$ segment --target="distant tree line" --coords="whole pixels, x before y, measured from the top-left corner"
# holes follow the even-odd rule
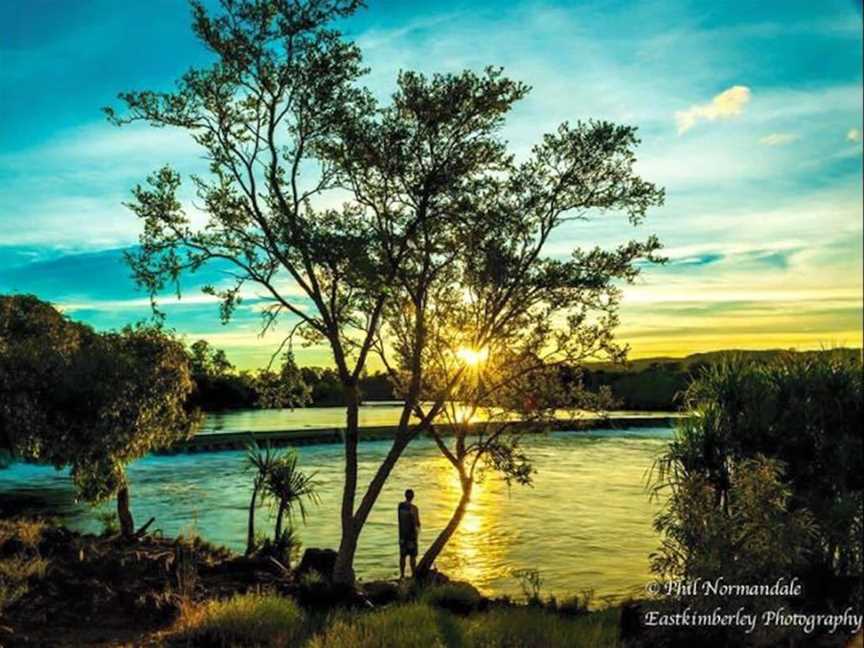
[[[191,398],[192,405],[206,411],[215,411],[261,407],[261,375],[267,375],[285,384],[284,388],[294,395],[294,406],[335,407],[345,405],[344,389],[335,368],[311,366],[298,367],[292,357],[283,361],[283,369],[277,372],[237,370],[222,350],[216,349],[204,340],[197,340],[189,349],[190,365],[195,386]],[[563,386],[580,386],[596,394],[609,390],[614,408],[631,410],[668,411],[680,409],[679,396],[698,372],[711,361],[663,360],[630,364],[608,364],[560,368],[558,375]],[[401,401],[385,371],[363,372],[358,381],[361,401]]]
[[[197,340],[188,350],[194,387],[190,404],[205,411],[214,411],[262,407],[261,384],[282,383],[282,388],[289,393],[294,406],[337,407],[345,405],[344,390],[335,368],[310,366],[298,367],[291,356],[284,358],[282,368],[279,372],[237,370],[222,350],[216,349],[204,340]],[[704,370],[728,357],[728,351],[695,354],[682,358],[651,358],[622,363],[591,363],[578,367],[560,367],[558,373],[562,387],[577,387],[598,395],[607,391],[611,398],[608,404],[615,409],[646,411],[678,411],[684,408],[683,398],[688,387]],[[362,402],[400,401],[389,377],[384,371],[366,372],[358,379]],[[735,352],[752,360],[771,361],[782,355],[780,351]],[[859,351],[850,349],[833,351],[853,358]],[[270,377],[270,382],[262,381],[262,376]]]
[[[296,406],[309,406],[324,407],[345,405],[344,390],[336,369],[311,366],[298,367],[290,354],[284,355],[279,371],[265,369],[256,371],[238,370],[228,359],[224,351],[213,347],[205,340],[198,340],[187,349],[194,387],[190,399],[190,404],[205,411],[213,411],[262,407]],[[380,401],[397,400],[391,383],[385,373],[378,372],[361,374],[358,382],[362,401]],[[282,398],[268,397],[268,390],[280,392]]]

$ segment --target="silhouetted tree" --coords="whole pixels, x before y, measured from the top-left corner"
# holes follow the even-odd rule
[[[570,221],[589,221],[605,212],[623,212],[633,225],[640,223],[648,209],[663,202],[663,191],[634,174],[636,129],[602,122],[563,125],[553,134],[546,135],[527,160],[519,164],[502,154],[494,172],[475,179],[460,200],[451,243],[437,242],[424,268],[435,269],[409,283],[389,302],[376,349],[401,393],[412,394],[412,384],[420,392],[414,410],[421,421],[428,421],[454,399],[476,409],[541,419],[552,414],[539,405],[558,397],[560,406],[567,407],[574,402],[561,394],[560,367],[577,367],[590,360],[622,360],[627,349],[614,341],[622,285],[638,277],[642,263],[658,261],[659,242],[652,236],[610,249],[573,249],[568,259],[550,257],[547,247],[552,234]],[[517,479],[524,474],[524,459],[513,454],[519,436],[504,432],[513,427],[505,422],[496,432],[480,431],[479,445],[466,445],[467,431],[455,435],[456,448],[447,449],[441,437],[437,444],[459,474],[465,496],[423,567],[428,566],[458,524],[470,494],[475,462],[491,461],[505,474]],[[536,404],[506,395],[510,393],[533,399]]]
[[[507,166],[510,156],[499,134],[505,114],[527,91],[527,87],[504,77],[500,70],[490,68],[481,74],[466,71],[459,74],[426,76],[410,72],[401,73],[390,104],[358,121],[344,123],[338,139],[326,143],[322,150],[338,171],[338,179],[355,197],[357,213],[369,220],[381,240],[388,241],[392,227],[405,227],[404,247],[383,246],[383,252],[398,271],[392,277],[374,340],[379,348],[398,348],[401,373],[396,392],[404,401],[397,432],[388,453],[378,467],[358,505],[354,506],[354,485],[350,485],[343,498],[342,525],[352,532],[343,533],[335,569],[338,580],[348,580],[359,534],[387,478],[407,446],[441,411],[440,403],[412,422],[422,395],[431,290],[452,279],[456,261],[464,247],[476,201],[491,178]],[[356,451],[347,457],[349,480],[356,481]],[[404,328],[381,325],[397,319]]]
[[[353,581],[353,557],[360,531],[390,469],[415,433],[408,429],[418,388],[410,391],[395,445],[367,490],[360,505],[356,507],[359,383],[388,298],[403,276],[426,278],[425,262],[414,257],[419,249],[428,260],[434,246],[454,243],[449,225],[475,174],[493,171],[504,156],[503,144],[492,136],[506,111],[524,88],[495,74],[437,78],[431,86],[419,75],[403,74],[393,106],[378,112],[369,94],[356,87],[361,72],[359,51],[326,27],[329,21],[353,13],[358,1],[225,0],[221,17],[211,17],[200,4],[194,3],[194,31],[218,59],[212,67],[187,72],[174,93],[134,92],[120,95],[127,108],[123,115],[108,110],[109,119],[121,124],[139,120],[188,130],[210,159],[210,176],[194,178],[199,199],[210,220],[205,228],[193,227],[178,197],[180,177],[167,166],[150,177],[146,187],[136,187],[131,207],[145,224],[138,251],[128,257],[138,280],[154,297],[169,284],[179,288],[178,277],[216,259],[233,267],[235,280],[228,286],[209,286],[206,291],[220,297],[222,318],[230,319],[246,284],[257,284],[273,302],[264,313],[266,330],[284,313],[294,317],[292,333],[307,342],[329,344],[346,405],[345,476],[341,515],[342,533],[336,579]],[[411,183],[403,194],[410,202],[380,201],[361,192],[387,182],[386,175],[399,167]],[[357,199],[340,210],[317,210],[312,201],[336,184],[351,187]],[[434,145],[427,160],[415,156],[414,145]],[[356,182],[358,169],[368,169],[369,184]],[[373,131],[387,139],[368,138]]]

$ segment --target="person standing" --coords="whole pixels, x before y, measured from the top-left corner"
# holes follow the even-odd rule
[[[406,556],[410,561],[412,578],[416,573],[416,559],[418,551],[418,534],[421,526],[418,507],[413,504],[414,494],[413,489],[406,489],[405,494],[405,500],[399,503],[397,511],[399,534],[400,560],[400,580],[405,578],[405,570]]]

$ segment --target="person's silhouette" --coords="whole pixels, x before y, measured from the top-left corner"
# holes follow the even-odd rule
[[[400,560],[400,579],[404,578],[406,557],[410,560],[412,577],[416,571],[416,559],[418,551],[418,535],[421,524],[417,506],[413,504],[414,494],[413,489],[406,489],[405,494],[405,500],[399,503],[397,511],[399,534]]]

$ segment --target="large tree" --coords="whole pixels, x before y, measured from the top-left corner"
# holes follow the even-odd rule
[[[234,282],[206,289],[221,299],[223,319],[231,318],[247,284],[255,285],[271,303],[265,311],[265,330],[286,313],[293,318],[290,336],[328,345],[346,398],[345,479],[341,511],[342,536],[335,578],[346,583],[353,581],[353,560],[359,534],[392,466],[414,434],[410,419],[420,386],[409,390],[397,440],[357,506],[359,380],[380,330],[381,317],[394,291],[407,282],[428,281],[430,259],[456,243],[447,225],[458,212],[456,205],[475,175],[495,169],[505,155],[503,145],[493,136],[510,104],[525,92],[523,87],[493,73],[436,79],[431,86],[420,76],[404,74],[392,106],[378,111],[368,94],[354,85],[361,72],[359,51],[325,26],[329,21],[352,13],[358,1],[224,0],[220,17],[211,17],[200,4],[194,3],[194,30],[217,59],[211,67],[187,72],[173,93],[133,92],[120,95],[127,108],[123,115],[108,109],[109,117],[119,125],[137,120],[187,130],[210,158],[210,177],[194,177],[197,194],[209,220],[205,227],[195,228],[179,201],[180,176],[167,166],[149,178],[148,186],[137,186],[131,207],[145,223],[139,249],[128,257],[139,281],[154,296],[171,284],[179,290],[179,275],[213,261],[230,266]],[[339,210],[321,208],[315,201],[329,188],[350,187],[356,199]],[[388,177],[408,182],[391,201]],[[360,193],[365,188],[386,190],[381,196]],[[425,154],[415,148],[442,145]],[[359,172],[370,182],[356,182]]]
[[[430,430],[443,454],[458,473],[463,494],[453,516],[421,562],[421,571],[429,568],[462,519],[480,467],[491,467],[524,484],[530,477],[528,458],[518,449],[523,428],[513,425],[516,418],[537,424],[550,421],[560,408],[602,408],[608,400],[588,397],[572,379],[570,389],[562,390],[561,368],[577,369],[586,360],[621,360],[627,348],[614,342],[622,285],[638,277],[642,263],[658,262],[659,243],[653,236],[607,248],[573,248],[568,255],[552,256],[549,252],[549,239],[569,221],[588,222],[602,215],[622,215],[637,226],[651,207],[662,203],[664,192],[634,172],[636,129],[600,121],[567,125],[544,137],[525,161],[517,163],[505,157],[500,168],[476,181],[461,203],[454,243],[440,272],[424,283],[417,282],[389,303],[376,349],[403,394],[421,379],[420,397],[415,402],[415,413],[423,421],[457,401],[463,410],[450,412],[451,445],[434,426]],[[487,420],[472,427],[463,420],[466,407]],[[411,290],[422,284],[423,303],[418,305]]]
[[[54,465],[57,469],[68,467],[80,497],[94,503],[116,495],[118,516],[124,537],[134,537],[136,533],[130,507],[126,465],[153,450],[165,447],[190,435],[196,418],[186,410],[186,402],[192,388],[187,358],[182,345],[157,327],[130,327],[118,332],[98,333],[84,325],[69,321],[49,305],[31,296],[0,297],[0,390],[2,397],[0,420],[5,449],[17,458]]]
[[[400,355],[400,377],[394,382],[404,403],[396,435],[384,460],[379,465],[356,509],[347,498],[343,501],[343,527],[350,526],[355,532],[343,535],[336,566],[337,574],[348,573],[360,532],[391,471],[410,442],[436,418],[443,408],[443,402],[421,413],[418,408],[423,395],[432,290],[448,285],[475,221],[472,217],[484,185],[512,162],[500,133],[506,113],[529,89],[503,76],[500,70],[491,68],[480,74],[468,71],[457,74],[426,76],[410,72],[400,73],[391,103],[359,120],[344,123],[337,139],[322,148],[322,154],[335,165],[339,183],[353,194],[357,213],[367,218],[379,239],[387,241],[394,223],[406,223],[398,262],[394,251],[385,246],[385,252],[399,272],[394,273],[372,339],[376,350],[394,347]],[[350,471],[356,476],[356,460]]]
[[[299,335],[305,342],[329,345],[346,403],[345,446],[346,479],[344,509],[352,508],[356,482],[359,393],[358,387],[390,281],[395,272],[407,223],[394,223],[383,242],[353,209],[322,209],[313,202],[334,185],[334,170],[316,155],[342,125],[372,108],[372,100],[354,84],[362,72],[359,51],[327,26],[332,20],[352,14],[360,4],[359,0],[221,0],[221,15],[211,16],[201,3],[193,2],[193,31],[216,58],[211,67],[191,70],[183,76],[174,92],[131,92],[120,95],[127,108],[122,116],[107,108],[109,118],[119,124],[140,121],[187,130],[209,158],[209,177],[193,177],[196,191],[209,220],[205,227],[194,228],[177,195],[182,180],[167,166],[149,178],[147,187],[137,186],[131,207],[145,224],[138,251],[128,257],[138,280],[154,297],[170,283],[179,287],[179,276],[214,261],[226,264],[235,280],[228,286],[207,286],[206,291],[220,297],[222,319],[230,319],[247,285],[255,286],[270,303],[264,312],[264,331],[285,314],[293,319],[290,338]],[[343,516],[343,536],[355,533],[349,516]]]
[[[409,443],[432,422],[465,370],[450,375],[432,408],[421,408],[433,303],[443,303],[434,293],[460,294],[463,286],[478,285],[491,309],[489,321],[473,333],[477,345],[507,326],[516,328],[527,318],[545,318],[564,299],[569,304],[596,298],[582,283],[565,295],[576,274],[596,271],[600,277],[578,277],[583,283],[630,270],[631,262],[656,248],[655,240],[621,249],[623,269],[601,267],[616,257],[593,251],[569,264],[546,260],[541,253],[551,234],[575,209],[623,209],[636,222],[663,194],[633,174],[633,130],[604,124],[564,128],[546,139],[527,163],[516,165],[499,134],[505,115],[529,88],[504,77],[499,70],[427,77],[403,72],[391,102],[382,109],[355,84],[361,73],[359,51],[326,27],[329,21],[354,12],[358,2],[311,0],[225,0],[218,18],[194,3],[194,30],[217,59],[211,67],[187,72],[173,93],[135,92],[120,95],[128,109],[121,115],[109,110],[109,117],[120,124],[138,120],[188,131],[210,159],[210,176],[193,178],[199,201],[210,220],[197,228],[181,205],[179,174],[166,166],[136,190],[131,207],[145,223],[139,251],[129,256],[136,275],[153,297],[171,284],[178,290],[180,275],[214,261],[228,266],[234,279],[230,284],[205,289],[220,298],[223,319],[230,318],[249,283],[272,302],[264,312],[265,331],[284,313],[293,319],[288,338],[329,345],[346,402],[345,479],[341,508],[341,538],[335,576],[341,583],[353,581],[353,561],[360,532],[390,472]],[[359,380],[372,350],[398,355],[394,378],[405,405],[392,446],[357,503]],[[342,188],[351,198],[339,210],[321,208],[326,191]],[[538,297],[531,281],[559,285]],[[578,331],[580,323],[573,319],[563,323]]]

